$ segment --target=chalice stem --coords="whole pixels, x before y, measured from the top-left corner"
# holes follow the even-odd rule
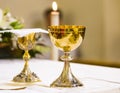
[[[65,57],[69,54],[65,53],[64,66],[61,76],[63,76],[61,77],[65,79],[69,78],[69,74],[71,70],[70,69],[70,64],[67,57]]]
[[[51,85],[51,87],[73,87],[82,86],[82,84],[72,73],[70,66],[69,59],[70,61],[69,56],[71,58],[69,55],[69,53],[65,53],[65,54],[62,59],[64,59],[64,65],[63,70],[61,74]]]
[[[31,58],[30,57],[28,50],[25,50],[25,52],[23,56],[23,59],[26,61],[24,62],[29,62],[27,61]],[[26,63],[26,65],[27,65],[27,64]]]
[[[62,81],[63,82],[70,83],[70,79],[71,79],[73,75],[71,71],[70,64],[67,60],[66,62],[65,60],[63,70],[60,76],[60,77]]]
[[[30,56],[28,50],[25,50],[25,52],[23,56],[23,58],[25,62],[24,67],[22,72],[26,73],[26,74],[31,72],[29,68],[29,62],[28,62],[30,58]]]

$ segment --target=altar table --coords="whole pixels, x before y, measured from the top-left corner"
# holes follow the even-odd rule
[[[3,90],[2,88],[3,86],[9,87],[9,84],[14,84],[12,81],[13,77],[20,73],[23,68],[24,64],[24,61],[19,59],[10,59],[8,60],[0,60],[0,93],[120,93],[120,69],[118,68],[105,67],[101,66],[89,65],[84,64],[70,63],[73,74],[83,83],[83,85],[82,87],[70,88],[51,88],[49,85],[60,75],[63,68],[63,62],[57,61],[48,60],[36,59],[30,59],[29,64],[31,71],[35,72],[40,78],[41,80],[41,82],[35,83],[28,85],[25,86],[25,89],[22,85],[17,86],[22,88],[24,89],[16,90],[11,90],[7,89]],[[6,86],[3,84],[9,83],[7,86],[5,85]]]

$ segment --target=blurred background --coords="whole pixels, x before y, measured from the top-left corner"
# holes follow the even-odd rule
[[[69,24],[82,25],[86,26],[86,33],[84,41],[78,49],[80,53],[80,55],[76,58],[78,59],[87,60],[92,62],[96,62],[101,63],[99,62],[106,64],[112,64],[112,65],[120,63],[120,16],[120,0],[56,0],[58,7],[58,8],[61,12],[62,17],[61,20],[61,24]],[[50,9],[51,9],[53,0],[0,0],[0,8],[2,9],[9,8],[12,15],[23,18],[24,20],[25,28],[30,28],[37,27],[42,28],[47,30],[47,19],[45,15],[46,11]]]

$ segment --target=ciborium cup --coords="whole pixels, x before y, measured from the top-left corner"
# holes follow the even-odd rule
[[[58,26],[49,26],[48,29],[51,41],[53,44],[54,45],[60,50],[64,52],[64,54],[65,55],[61,56],[61,60],[65,61],[64,62],[64,65],[63,70],[61,74],[50,86],[53,87],[76,87],[84,85],[73,75],[73,74],[71,70],[69,61],[73,59],[72,58],[70,55],[70,52],[79,47],[79,46],[82,42],[84,38],[85,32],[85,26],[68,25],[67,25],[62,25]]]
[[[18,46],[19,48],[23,50],[24,50],[23,59],[25,62],[24,67],[21,73],[14,77],[13,80],[14,82],[27,83],[39,82],[40,80],[38,76],[33,72],[32,73],[29,67],[29,62],[28,62],[30,58],[29,50],[30,50],[35,46],[36,36],[37,33],[31,32],[33,33],[30,33],[24,36],[20,37],[19,36],[17,40]]]

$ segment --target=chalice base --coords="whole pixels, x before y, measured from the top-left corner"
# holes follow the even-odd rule
[[[12,81],[16,82],[25,83],[29,83],[40,82],[41,81],[37,75],[33,72],[30,71],[30,69],[23,69],[23,71],[12,79],[14,80]]]
[[[72,75],[71,77],[65,77],[61,75],[61,76],[54,81],[50,86],[53,87],[76,87],[83,86],[83,85],[76,77]]]

